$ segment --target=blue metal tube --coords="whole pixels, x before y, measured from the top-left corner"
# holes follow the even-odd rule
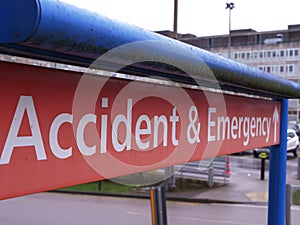
[[[0,52],[38,58],[52,61],[63,62],[84,66],[88,66],[96,59],[104,53],[115,48],[129,43],[147,41],[157,41],[166,44],[149,50],[141,49],[136,54],[151,56],[152,62],[158,62],[163,57],[175,63],[171,65],[182,65],[186,68],[194,68],[199,71],[199,64],[205,64],[223,89],[278,98],[300,98],[300,85],[290,81],[224,58],[192,46],[125,23],[110,19],[102,15],[79,8],[57,0],[0,0]],[[137,74],[143,76],[152,75],[156,73],[179,82],[190,83],[211,79],[206,72],[200,71],[193,77],[169,67],[162,68],[155,64],[137,64],[127,68],[123,72]],[[126,60],[126,56],[120,55],[118,59],[114,58],[108,63],[113,64]],[[198,61],[192,60],[190,55],[197,55]]]
[[[268,225],[285,225],[285,215],[286,193],[286,171],[287,149],[287,135],[288,113],[288,100],[284,98],[281,102],[280,128],[280,144],[276,146],[271,146],[270,157],[270,162],[269,185],[269,191],[268,214]]]
[[[85,10],[58,0],[1,0],[0,9],[1,27],[6,28],[1,31],[0,38],[0,43],[22,43],[23,45],[35,47],[46,50],[81,56],[93,59],[98,57],[103,53],[116,47],[135,41],[160,40],[160,35],[154,34],[141,28],[110,19],[97,13]],[[19,38],[16,39],[14,33],[19,32]],[[164,38],[165,42],[168,39]],[[34,15],[29,17],[27,15]]]
[[[16,43],[23,42],[30,38],[36,31],[40,25],[41,14],[41,9],[40,2],[35,0],[16,1],[0,0],[0,25],[1,29],[0,36],[0,43]]]

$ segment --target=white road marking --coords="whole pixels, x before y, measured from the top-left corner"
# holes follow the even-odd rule
[[[218,224],[225,225],[223,224],[238,225],[263,225],[265,224],[261,224],[255,223],[256,224],[250,223],[246,223],[233,221],[229,220],[227,221],[223,220],[211,219],[196,217],[190,217],[178,216],[174,216],[169,214],[168,217],[169,218],[185,220],[194,221],[208,222],[213,223],[217,225]],[[127,211],[126,214],[140,216],[144,216],[149,217],[151,216],[150,213],[144,213],[133,211]]]

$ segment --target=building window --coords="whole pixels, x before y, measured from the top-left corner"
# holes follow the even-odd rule
[[[258,53],[256,52],[253,53],[253,58],[257,58],[258,57]]]
[[[256,37],[256,43],[257,45],[260,44],[261,37],[260,34],[257,34]]]
[[[213,44],[212,38],[209,38],[208,41],[208,47],[211,48]]]
[[[286,68],[287,74],[292,74],[294,70],[294,65],[286,65]]]
[[[283,73],[284,71],[284,66],[280,66],[280,72]]]
[[[297,115],[297,111],[289,111],[289,115]]]
[[[284,50],[280,50],[280,57],[284,57]]]
[[[263,58],[264,53],[261,51],[259,53],[259,57],[262,58]]]
[[[246,54],[246,58],[249,59],[250,59],[250,52],[247,52]]]
[[[297,49],[288,49],[286,52],[287,56],[290,57],[294,57],[299,56],[299,50]]]

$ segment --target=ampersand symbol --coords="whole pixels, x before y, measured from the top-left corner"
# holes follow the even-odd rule
[[[198,112],[196,106],[191,106],[189,110],[189,122],[190,122],[187,129],[187,139],[190,144],[199,143],[200,141],[199,134],[200,136],[200,123],[197,124],[197,128],[196,129],[196,124],[198,117]],[[190,136],[192,136],[191,133],[193,133],[193,137]]]

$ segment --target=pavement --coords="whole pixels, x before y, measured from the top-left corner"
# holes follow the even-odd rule
[[[242,203],[262,203],[268,201],[268,180],[261,180],[254,176],[250,176],[242,174],[243,175],[231,175],[229,182],[225,184],[219,183],[211,188],[205,188],[198,192],[194,190],[193,194],[185,192],[176,193],[177,197],[186,198],[197,200],[201,201],[200,200],[212,202],[219,202]],[[174,197],[174,195],[170,191],[167,196]]]
[[[260,174],[237,174],[233,173],[230,178],[229,182],[226,184],[218,183],[214,187],[210,188],[203,188],[198,191],[186,192],[174,192],[176,193],[168,192],[166,197],[174,198],[172,197],[187,199],[196,201],[217,202],[231,203],[258,204],[267,204],[268,200],[268,187],[269,183],[268,176],[268,172],[266,171],[264,180],[260,180]],[[287,184],[291,184],[292,187],[292,191],[300,188],[300,181],[294,173],[292,176],[287,176]]]

